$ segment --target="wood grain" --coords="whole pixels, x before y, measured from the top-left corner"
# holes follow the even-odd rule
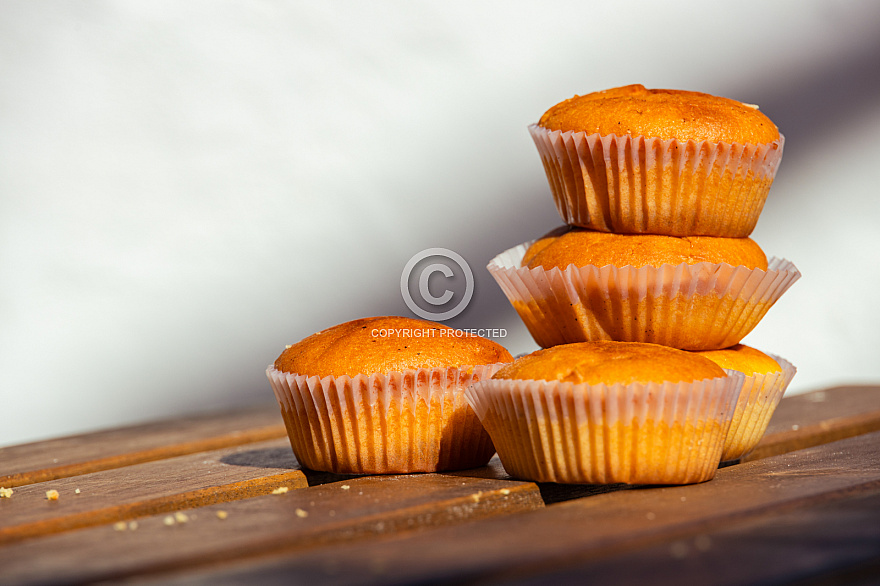
[[[880,430],[880,386],[844,386],[784,398],[775,412],[761,441],[755,449],[742,460],[746,462]]]
[[[213,584],[245,583],[342,584],[466,583],[474,582],[503,583],[523,575],[541,576],[560,567],[581,564],[655,547],[664,547],[678,540],[693,539],[697,535],[784,514],[798,515],[819,505],[880,490],[880,433],[876,433],[722,469],[714,480],[699,485],[632,489],[556,504],[541,510],[494,518],[469,524],[339,546],[335,545],[198,571],[190,570],[156,578],[162,583]]]
[[[368,536],[397,543],[399,532],[536,509],[546,502],[577,526],[577,538],[557,543],[573,527],[544,511],[535,523],[536,532],[516,518],[481,523],[478,527],[494,543],[507,543],[504,531],[538,540],[534,552],[520,544],[512,548],[519,567],[548,571],[546,564],[589,564],[596,550],[606,555],[625,554],[633,544],[651,547],[655,528],[668,538],[694,530],[699,516],[710,524],[719,518],[735,523],[761,514],[754,498],[744,505],[745,492],[736,482],[763,482],[767,473],[752,462],[719,471],[717,479],[706,484],[721,502],[705,496],[706,505],[695,518],[680,515],[676,522],[631,522],[642,506],[672,506],[657,496],[672,491],[707,489],[695,487],[660,488],[573,486],[513,482],[496,457],[486,468],[445,474],[389,477],[351,477],[298,469],[288,443],[275,406],[241,413],[226,413],[83,435],[0,450],[2,471],[19,470],[1,478],[20,480],[13,499],[0,499],[0,550],[0,578],[4,577],[4,560],[40,562],[57,558],[56,549],[81,553],[53,566],[63,576],[134,576],[267,555],[274,551],[297,551],[320,544],[329,557],[319,558],[328,569],[338,564],[336,543],[348,542],[359,551],[358,539]],[[782,400],[763,440],[749,459],[761,458],[867,432],[880,426],[880,387],[839,387]],[[271,508],[279,501],[249,498],[268,493],[282,485],[302,492],[329,491],[308,503],[321,502],[318,516],[326,514],[327,523],[311,526]],[[859,486],[844,466],[842,479],[827,479],[837,473],[836,460],[824,472],[811,469],[801,475],[817,477],[817,492],[798,501],[798,485],[784,485],[795,493],[778,492],[773,510],[810,502],[819,494],[839,499],[841,486]],[[220,507],[250,520],[224,523],[203,536],[204,527],[185,533],[151,533],[145,529],[165,530],[165,514],[184,510],[188,516],[213,522]],[[371,512],[362,501],[354,511],[343,508],[347,493],[333,491],[343,485],[368,486],[378,508]],[[138,528],[125,540],[149,551],[115,550],[123,532],[112,531],[113,522],[136,519]],[[503,572],[503,565],[492,566],[495,548],[475,543],[472,551],[487,554],[488,570],[478,569],[474,577]],[[84,574],[70,573],[90,549],[109,555],[115,560],[85,563]],[[597,522],[602,543],[626,542],[627,546],[599,546],[580,535]],[[470,497],[450,494],[445,482],[460,482]],[[477,506],[460,515],[461,501],[477,494]],[[46,501],[44,492],[51,487],[61,493],[59,501]],[[404,501],[399,509],[390,501],[401,489]],[[254,571],[274,576],[271,562]],[[451,530],[451,539],[469,543],[457,530]],[[286,519],[287,530],[274,525],[273,518]],[[265,434],[282,438],[256,444]],[[236,448],[213,449],[209,446],[228,443]],[[372,575],[360,566],[357,579]],[[26,572],[15,575],[26,581],[34,576]],[[787,454],[793,459],[812,451]],[[34,483],[44,475],[54,480]],[[400,542],[410,548],[410,536]],[[439,549],[450,547],[443,538]],[[225,571],[211,577],[225,579]],[[421,501],[405,500],[417,494]]]
[[[98,581],[262,555],[283,551],[292,551],[334,543],[350,543],[387,534],[395,535],[425,528],[453,524],[544,507],[535,484],[437,474],[360,477],[350,480],[218,505],[211,505],[187,512],[187,522],[166,524],[164,515],[139,518],[136,530],[103,526],[13,543],[0,548],[0,584],[59,584]],[[221,510],[227,515],[224,520],[217,516]]]
[[[229,412],[182,418],[14,446],[0,448],[0,485],[7,488],[95,472],[210,450],[218,449],[287,436],[277,405],[273,405],[247,408]]]
[[[724,585],[787,583],[809,581],[816,583],[876,583],[880,573],[880,488],[874,488],[864,494],[783,513],[775,513],[731,527],[718,528],[685,535],[668,542],[580,564],[557,564],[538,573],[523,572],[515,577],[505,576],[503,583],[528,585],[577,583],[588,576],[591,582],[664,585],[675,586],[683,583]],[[490,579],[486,583],[500,583]]]
[[[79,528],[134,519],[141,516],[170,512],[267,494],[282,486],[294,489],[308,487],[307,480],[294,456],[286,439],[282,439],[168,459],[24,486],[15,489],[13,497],[0,501],[0,545],[23,539]],[[59,500],[47,500],[46,491],[52,489],[59,493]]]

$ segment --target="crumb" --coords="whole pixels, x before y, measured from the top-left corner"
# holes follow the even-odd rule
[[[125,531],[127,526],[125,522],[124,521],[120,521],[115,523],[113,527],[115,531]]]
[[[169,515],[163,519],[163,521],[164,525],[169,526],[173,525],[175,524],[175,520],[173,516]]]
[[[189,518],[185,513],[181,512],[175,512],[174,515],[174,520],[178,523],[186,523],[189,519]]]
[[[81,492],[82,491],[78,488],[76,488],[74,492],[76,494],[80,494]]]
[[[132,531],[136,530],[138,528],[138,524],[137,521],[130,521],[128,525],[128,529]]]
[[[288,492],[290,487],[284,486],[277,488],[273,490],[271,494],[275,495],[284,494]]]
[[[482,491],[478,491],[477,493],[471,495],[471,497],[475,503],[479,503],[482,495]]]
[[[344,490],[349,490],[351,488],[350,485],[344,484],[345,485],[341,485],[341,489]]]
[[[510,494],[510,490],[505,488],[503,489],[500,490],[500,491],[502,495],[506,496]]]
[[[47,500],[58,500],[59,496],[59,495],[58,491],[54,489],[49,489],[51,490],[46,491],[46,496]]]
[[[225,510],[221,510],[216,512],[216,516],[220,519],[223,520],[227,518],[228,514]]]
[[[297,516],[298,517],[303,518],[307,517],[309,513],[302,509],[298,508],[294,511]]]
[[[8,488],[0,487],[0,498],[10,498],[13,494],[13,490],[12,488]]]
[[[287,350],[288,349],[292,348],[292,346],[293,345],[289,344],[285,346]]]

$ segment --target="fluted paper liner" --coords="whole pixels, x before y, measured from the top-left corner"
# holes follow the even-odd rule
[[[619,483],[642,484],[686,484],[706,481],[714,477],[743,380],[742,372],[727,371],[728,377],[681,383],[645,383],[594,385],[555,381],[492,379],[475,383],[466,391],[467,397],[492,439],[505,469],[514,477],[541,482],[601,484]]]
[[[664,234],[677,236],[698,235],[747,237],[754,229],[782,158],[785,137],[771,143],[759,145],[657,138],[592,134],[582,132],[549,130],[535,124],[529,130],[539,152],[558,211],[565,223],[607,232]]]
[[[654,343],[689,350],[704,350],[725,348],[736,344],[756,326],[769,309],[801,275],[790,261],[772,258],[767,271],[722,263],[664,265],[660,267],[570,266],[564,270],[520,267],[521,260],[531,243],[525,243],[501,253],[492,260],[487,267],[539,345],[545,348],[560,344],[586,341],[607,340]]]
[[[796,373],[796,368],[788,361],[778,356],[770,355],[782,367],[781,371],[765,374],[757,373],[750,375],[745,375],[742,391],[736,404],[730,428],[727,434],[721,460],[726,461],[739,459],[751,452],[763,437],[769,422],[785,391]]]
[[[281,372],[270,365],[266,372],[279,404],[293,451],[300,463],[310,469],[339,473],[365,474],[425,472],[474,468],[486,464],[495,452],[492,442],[464,397],[464,390],[469,384],[491,376],[502,364],[410,370],[380,374],[332,377],[308,376]]]

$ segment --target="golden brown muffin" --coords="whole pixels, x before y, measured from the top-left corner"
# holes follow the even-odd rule
[[[688,236],[746,237],[754,230],[782,157],[784,140],[775,125],[754,106],[702,93],[673,90],[649,90],[638,84],[574,97],[552,107],[529,130],[538,149],[558,211],[564,223],[606,232]]]
[[[572,230],[572,226],[566,225],[562,225],[550,231],[532,243],[526,251],[521,263],[522,266],[528,266],[528,264],[532,259],[536,255],[553,242],[560,236]]]
[[[513,359],[508,352],[496,343],[436,323],[400,317],[374,317],[352,321],[324,330],[288,347],[266,372],[278,401],[292,447],[298,461],[308,468],[337,473],[378,474],[466,469],[485,465],[495,451],[492,442],[465,398],[464,391],[470,384],[491,376],[501,363]]]
[[[585,483],[681,484],[701,482],[713,477],[718,465],[726,431],[743,377],[740,373],[730,376],[709,360],[695,354],[651,344],[611,342],[592,342],[556,346],[527,355],[502,368],[489,380],[480,381],[467,390],[468,397],[490,435],[506,470],[515,477],[542,482]]]
[[[768,374],[781,371],[782,368],[776,360],[756,349],[742,344],[738,344],[732,347],[718,350],[696,352],[700,355],[718,364],[721,368],[740,371],[747,375],[760,374]]]
[[[722,238],[698,236],[688,237],[678,237],[642,234],[638,235],[616,234],[580,229],[571,229],[559,235],[548,234],[538,241],[542,246],[534,251],[534,246],[527,251],[523,265],[532,268],[540,266],[547,270],[555,267],[564,269],[571,264],[581,268],[588,265],[603,266],[661,266],[665,264],[677,265],[682,263],[693,264],[702,262],[721,263],[764,270],[768,267],[766,255],[754,241],[748,238]]]
[[[746,375],[742,390],[734,410],[733,419],[725,440],[722,461],[735,460],[741,458],[751,452],[761,439],[777,406],[796,371],[793,365],[783,359],[777,360],[754,348],[741,344],[729,348],[696,353],[714,362],[723,368],[738,371]]]
[[[540,119],[539,125],[550,130],[584,132],[588,134],[645,136],[666,139],[758,144],[768,143],[778,140],[780,135],[774,123],[754,106],[726,98],[698,92],[663,89],[647,89],[639,83],[583,95],[577,95],[550,108]]]
[[[657,382],[687,382],[727,376],[723,369],[715,363],[696,354],[660,345],[628,342],[596,341],[561,345],[538,351],[522,357],[503,367],[493,375],[493,379],[555,380],[565,382],[593,384],[623,384]]]
[[[653,343],[691,351],[727,348],[738,343],[754,329],[770,308],[801,275],[789,261],[775,260],[769,265],[759,247],[752,240],[703,237],[680,238],[646,235],[619,235],[572,229],[562,234],[543,237],[538,246],[520,245],[498,255],[488,265],[489,270],[539,346],[546,348],[562,344],[602,340]],[[523,267],[522,260],[527,252],[532,260]],[[583,244],[594,240],[603,245],[595,247]],[[713,246],[695,247],[694,243],[709,243]],[[638,243],[659,243],[653,247]],[[670,256],[677,249],[678,256]]]
[[[466,335],[443,324],[396,316],[363,318],[338,325],[312,335],[287,348],[275,362],[275,368],[280,371],[318,377],[397,372],[411,369],[503,363],[511,361],[512,357],[507,350],[493,341],[473,335]]]

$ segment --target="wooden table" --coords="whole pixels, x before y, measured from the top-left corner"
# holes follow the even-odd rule
[[[569,486],[524,482],[508,477],[496,457],[488,467],[456,473],[385,476],[343,476],[302,470],[292,455],[276,406],[175,420],[0,449],[0,486],[14,488],[13,496],[0,499],[0,584],[72,584],[124,579],[139,583],[233,584],[556,583],[748,584],[753,583],[873,583],[880,580],[880,386],[834,388],[783,399],[760,446],[744,462],[722,468],[711,482],[681,487]],[[49,490],[58,491],[57,501],[46,498]]]

